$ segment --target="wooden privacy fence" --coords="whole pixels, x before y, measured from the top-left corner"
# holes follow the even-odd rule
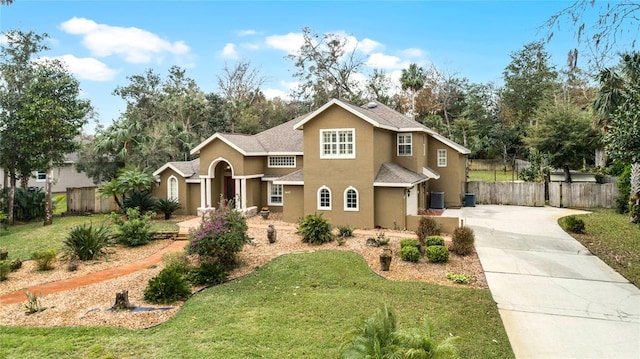
[[[592,183],[573,183],[551,182],[548,186],[548,193],[549,205],[554,207],[577,208],[614,208],[615,200],[618,195],[618,189],[615,183],[596,184]],[[495,204],[529,206],[545,206],[545,184],[529,182],[490,182],[470,181],[468,185],[467,192],[476,194],[476,204]]]
[[[467,192],[476,194],[476,202],[480,204],[498,204],[509,205],[532,206],[545,206],[545,191],[543,183],[525,182],[492,182],[470,181],[468,184]]]
[[[619,193],[616,183],[592,184],[594,183],[565,183],[560,182],[556,183],[549,183],[549,205],[556,207],[575,208],[594,208],[598,207],[607,208],[611,208],[615,207],[615,200]]]
[[[79,188],[67,188],[67,212],[81,212],[104,213],[109,213],[117,208],[117,206],[111,197],[105,198],[101,197],[98,191],[98,187],[83,187]]]

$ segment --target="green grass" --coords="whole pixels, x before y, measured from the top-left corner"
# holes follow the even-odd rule
[[[43,226],[43,221],[37,221],[25,224],[18,224],[13,226],[9,226],[6,231],[0,228],[0,247],[8,249],[9,259],[18,258],[23,260],[28,259],[34,251],[54,249],[59,250],[62,248],[62,242],[73,227],[87,223],[92,223],[98,226],[108,220],[107,215],[100,215],[96,214],[91,216],[76,216],[54,217],[53,224],[49,226]],[[179,230],[175,222],[154,220],[151,227],[155,231],[164,231]]]
[[[66,212],[67,210],[67,199],[66,194],[58,194],[52,196],[52,200],[55,204],[54,215],[58,215]]]
[[[588,209],[594,213],[579,216],[585,223],[585,234],[576,234],[569,232],[576,239],[602,260],[636,286],[640,288],[640,226],[629,222],[629,214],[617,214],[613,209]]]
[[[514,180],[519,180],[518,173],[513,172],[513,178],[511,171],[504,172],[501,170],[494,171],[469,171],[469,177],[468,181],[498,182],[508,182]]]
[[[417,327],[427,315],[435,324],[435,338],[441,339],[451,334],[463,338],[458,344],[462,358],[514,358],[497,309],[488,290],[448,287],[415,282],[396,282],[383,279],[373,273],[358,254],[339,251],[318,251],[311,253],[286,255],[275,260],[242,279],[208,289],[190,298],[179,313],[168,322],[148,330],[131,330],[98,327],[84,328],[40,328],[0,327],[0,358],[80,357],[87,358],[215,358],[337,358],[346,333],[370,316],[386,302],[397,314],[399,328]]]

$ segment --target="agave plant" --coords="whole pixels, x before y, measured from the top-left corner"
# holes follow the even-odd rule
[[[64,249],[68,257],[72,258],[76,258],[80,260],[91,260],[106,253],[105,251],[106,247],[113,245],[109,229],[103,225],[95,227],[91,224],[83,224],[83,225],[73,227],[63,242]]]
[[[123,208],[126,213],[126,209],[133,208],[137,208],[142,213],[153,211],[156,207],[158,199],[149,193],[145,191],[133,190],[135,191],[130,192],[128,197],[125,198],[123,202]]]

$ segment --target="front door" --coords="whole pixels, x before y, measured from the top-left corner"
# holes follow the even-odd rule
[[[230,176],[225,175],[224,178],[224,197],[226,201],[227,201],[233,206],[235,198],[235,180]]]

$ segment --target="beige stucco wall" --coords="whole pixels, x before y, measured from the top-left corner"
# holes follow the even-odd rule
[[[375,226],[378,227],[394,229],[395,228],[401,229],[405,228],[405,214],[406,210],[405,193],[405,188],[381,187],[375,187]]]
[[[466,179],[466,156],[457,152],[457,151],[430,136],[428,150],[428,160],[431,165],[430,167],[440,174],[440,178],[436,180],[433,179],[429,180],[429,191],[436,192],[444,192],[445,200],[445,207],[452,208],[460,207],[463,199],[462,186]],[[447,149],[447,167],[437,167],[437,155],[438,149]]]
[[[233,167],[234,175],[246,175],[244,166],[245,166],[244,156],[228,145],[220,140],[215,140],[200,150],[200,175],[206,177],[208,174],[209,167],[214,160],[221,158],[229,162],[229,164]]]
[[[283,201],[287,204],[283,208],[283,221],[291,223],[297,223],[299,219],[304,216],[304,193],[303,186],[298,186],[291,185],[287,186],[284,186],[283,192]]]
[[[187,183],[188,200],[188,204],[185,210],[185,214],[192,215],[197,215],[197,209],[200,205],[200,183]]]
[[[169,167],[160,174],[160,182],[156,184],[151,193],[155,198],[164,199],[168,198],[168,181],[171,176],[175,176],[178,181],[178,201],[182,208],[173,213],[180,215],[189,214],[190,202],[190,196],[185,179]]]
[[[320,213],[334,225],[349,225],[359,228],[370,228],[374,226],[373,197],[373,191],[372,184],[378,169],[374,167],[374,146],[373,127],[368,123],[343,109],[338,106],[334,105],[304,125],[304,151],[305,155],[304,178],[304,214]],[[320,159],[320,129],[348,129],[355,128],[355,159]],[[358,191],[359,197],[359,212],[344,211],[344,192],[350,185]],[[332,202],[331,210],[318,210],[317,193],[322,186],[326,186],[330,189]],[[285,198],[285,206],[289,205]]]

